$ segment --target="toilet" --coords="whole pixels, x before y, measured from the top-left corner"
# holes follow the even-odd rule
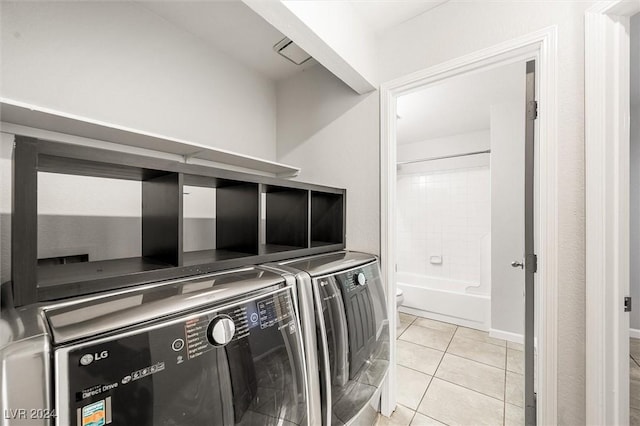
[[[400,328],[401,324],[400,323],[399,308],[402,304],[404,300],[404,298],[403,291],[397,287],[396,292],[396,324],[397,328]]]

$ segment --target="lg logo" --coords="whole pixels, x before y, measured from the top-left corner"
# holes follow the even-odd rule
[[[91,354],[92,353],[84,354],[80,359],[80,364],[84,366],[86,366],[92,363],[92,362],[101,360],[106,358],[110,355],[109,354],[107,350],[102,351],[98,353],[98,352]]]

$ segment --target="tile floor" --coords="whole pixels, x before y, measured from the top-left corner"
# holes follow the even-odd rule
[[[640,339],[630,338],[630,357],[629,361],[630,385],[630,425],[635,426],[640,426]]]
[[[401,313],[401,326],[398,330],[397,353],[398,407],[390,418],[380,416],[377,425],[524,425],[523,396],[523,354],[521,345],[490,337],[488,333],[447,323],[435,321]],[[637,350],[640,356],[640,340]],[[640,389],[640,365],[638,373]]]

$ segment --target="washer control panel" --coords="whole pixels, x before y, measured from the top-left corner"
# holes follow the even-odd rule
[[[207,332],[207,337],[210,343],[215,346],[223,346],[229,343],[233,338],[235,331],[235,323],[228,315],[221,315],[214,318],[209,324]]]
[[[367,286],[377,278],[376,269],[367,264],[366,266],[350,271],[338,274],[335,275],[337,280],[346,292],[358,291],[362,286]]]

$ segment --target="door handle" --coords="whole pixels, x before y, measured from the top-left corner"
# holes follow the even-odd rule
[[[524,269],[524,262],[515,260],[511,262],[511,266],[514,268],[518,268]]]

